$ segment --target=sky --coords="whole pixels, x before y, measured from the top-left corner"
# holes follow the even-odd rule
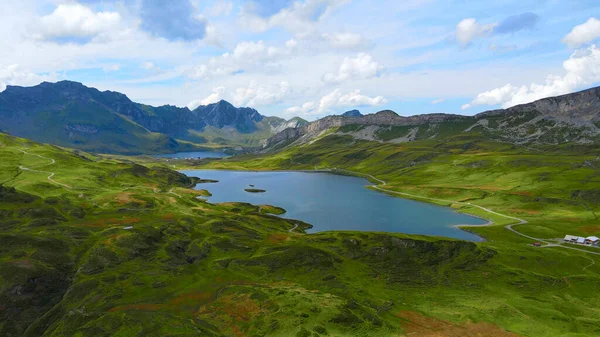
[[[0,92],[10,85],[32,86],[44,81],[73,80],[98,89],[122,92],[134,101],[158,106],[167,104],[192,108],[225,99],[237,106],[251,106],[264,115],[288,118],[299,116],[309,120],[354,109],[367,114],[388,108],[404,116],[427,113],[453,113],[469,115],[593,87],[600,84],[600,0],[491,0],[487,1],[397,0],[205,0],[3,0],[0,15]]]

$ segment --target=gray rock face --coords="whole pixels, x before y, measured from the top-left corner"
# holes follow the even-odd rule
[[[428,123],[441,123],[445,121],[453,121],[465,119],[469,119],[471,117],[448,114],[428,114],[405,117],[400,116],[393,111],[389,110],[384,110],[376,113],[357,117],[328,116],[292,130],[284,130],[280,133],[268,139],[262,144],[267,147],[292,139],[315,136],[322,132],[331,128],[342,127],[348,125],[369,125],[392,126],[418,125]]]
[[[205,106],[200,106],[195,109],[194,112],[198,119],[203,121],[207,125],[213,126],[219,128],[232,127],[243,133],[249,133],[256,130],[255,122],[260,122],[264,117],[254,109],[245,107],[239,108],[235,107],[227,101],[221,100],[219,102]]]
[[[278,123],[277,124],[271,123],[271,128],[272,130],[275,134],[289,128],[297,128],[307,124],[309,123],[307,121],[303,119],[298,117],[294,117],[287,121],[283,120],[283,119]],[[275,117],[270,117],[273,118]]]
[[[531,103],[523,104],[506,109],[487,111],[476,115],[476,117],[495,116],[506,114],[517,114],[525,112],[536,111],[545,117],[563,121],[582,122],[594,122],[600,120],[600,87],[593,88],[574,93],[553,97],[538,100]]]

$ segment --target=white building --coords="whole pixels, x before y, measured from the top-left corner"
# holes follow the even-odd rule
[[[586,238],[577,236],[570,235],[566,235],[563,240],[566,242],[571,243],[586,245],[591,245],[598,246],[600,243],[600,238],[599,238],[595,236],[591,236]]]
[[[585,241],[586,241],[586,244],[597,245],[600,243],[600,238],[599,238],[595,236],[589,236],[591,237],[587,237]]]
[[[579,238],[580,237],[570,235],[566,235],[564,239],[565,242],[569,242],[576,243]]]

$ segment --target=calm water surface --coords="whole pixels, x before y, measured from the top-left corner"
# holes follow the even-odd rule
[[[352,230],[398,232],[413,234],[434,235],[476,241],[481,241],[480,237],[453,227],[460,224],[481,225],[487,222],[482,219],[458,213],[449,208],[390,196],[365,188],[369,183],[366,179],[323,173],[295,172],[262,172],[207,170],[180,171],[189,176],[218,180],[216,184],[200,184],[195,188],[208,190],[214,195],[208,199],[210,203],[229,202],[248,202],[256,205],[269,204],[285,208],[287,212],[282,216],[307,222],[315,226],[307,232],[317,232],[331,230]],[[267,191],[264,193],[250,193],[243,191],[251,185]]]

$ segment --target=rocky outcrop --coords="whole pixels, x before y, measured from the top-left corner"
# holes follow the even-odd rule
[[[287,121],[282,119],[277,123],[270,123],[271,127],[271,129],[275,134],[289,128],[298,128],[307,124],[309,123],[307,121],[303,119],[298,117],[295,117]],[[275,117],[271,117],[269,118],[273,118]]]
[[[355,117],[333,116],[328,116],[300,127],[292,129],[286,129],[263,142],[263,147],[269,147],[286,141],[295,140],[301,138],[312,138],[324,131],[333,128],[337,128],[349,125],[368,125],[393,126],[418,125],[428,123],[441,123],[447,121],[453,121],[472,118],[471,117],[448,114],[428,114],[406,117],[400,116],[392,110],[384,110],[373,114]]]

